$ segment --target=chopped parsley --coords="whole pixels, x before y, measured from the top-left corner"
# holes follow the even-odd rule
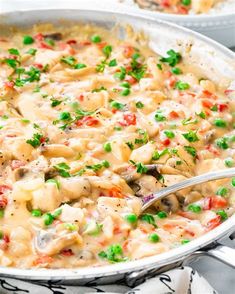
[[[84,64],[82,63],[78,63],[74,65],[74,69],[80,69],[88,67]]]
[[[51,225],[56,218],[62,213],[62,209],[60,207],[59,209],[55,210],[53,214],[49,213],[47,213],[43,215],[44,223],[47,226]]]
[[[201,111],[200,113],[196,113],[196,115],[203,119],[206,119],[206,115],[205,112]]]
[[[194,142],[199,141],[199,139],[196,133],[197,132],[195,132],[191,130],[187,133],[182,134],[184,138],[190,142]]]
[[[31,139],[29,139],[25,142],[27,143],[31,145],[31,146],[35,148],[40,146],[42,142],[43,136],[42,134],[36,133],[34,135],[33,133],[33,138]]]
[[[181,69],[177,67],[175,67],[171,69],[171,72],[176,75],[178,75],[182,73]]]
[[[146,222],[154,226],[155,227],[157,227],[157,225],[156,225],[154,216],[151,214],[143,214],[140,218],[141,220]]]
[[[106,47],[103,47],[102,51],[106,57],[107,58],[109,58],[111,54],[112,50],[112,46],[108,45],[104,46]]]
[[[106,160],[101,161],[103,162],[97,164],[91,165],[87,165],[86,168],[89,169],[94,170],[92,171],[96,172],[100,170],[104,167],[106,168],[110,167],[110,163]]]
[[[111,101],[110,104],[111,108],[118,109],[116,110],[121,110],[125,108],[125,104],[121,103],[117,101]]]
[[[196,157],[197,153],[196,149],[194,147],[190,146],[184,146],[184,148],[188,153],[194,157]]]
[[[19,62],[20,61],[15,60],[17,59],[6,58],[5,60],[4,58],[4,62],[9,66],[14,69],[16,68]]]
[[[67,164],[63,162],[64,163],[60,163],[54,166],[54,167],[58,172],[60,176],[67,178],[67,177],[71,177],[70,173],[69,172],[70,168]]]
[[[115,73],[114,76],[115,78],[120,80],[124,80],[126,76],[126,69],[125,68],[121,66],[120,69],[120,71]]]
[[[198,122],[198,120],[196,119],[193,120],[190,116],[190,118],[185,118],[187,119],[182,120],[182,125],[186,125],[199,123]]]
[[[14,48],[10,48],[9,50],[8,48],[8,51],[11,55],[20,56],[20,54],[18,50]]]
[[[52,98],[50,99],[51,103],[51,106],[54,107],[55,107],[61,104],[62,102],[62,101]]]
[[[109,67],[113,67],[117,65],[117,63],[116,59],[112,59],[108,64]]]
[[[126,142],[126,145],[131,149],[129,150],[134,150],[134,144],[131,142]]]
[[[42,215],[42,213],[40,209],[34,209],[31,211],[31,215],[34,217],[41,217]]]
[[[25,53],[32,55],[32,56],[36,56],[35,55],[37,51],[37,49],[31,48]]]
[[[138,163],[135,162],[131,160],[130,161],[136,168],[137,173],[143,174],[147,173],[148,169],[144,164],[140,162]]]
[[[59,114],[59,119],[63,121],[73,120],[72,119],[71,114],[68,112],[63,112]]]
[[[169,152],[168,148],[167,147],[166,149],[165,149],[159,153],[157,150],[155,150],[152,156],[152,160],[158,160],[163,156],[170,153]]]
[[[96,71],[99,72],[103,72],[105,68],[106,64],[106,60],[102,60],[101,63],[96,65]]]
[[[174,132],[169,130],[165,130],[164,133],[167,138],[173,139],[175,136]]]
[[[162,62],[167,63],[172,67],[173,67],[180,62],[182,58],[180,54],[181,53],[176,52],[172,49],[168,51],[167,52],[168,57],[163,57],[159,60]]]
[[[45,182],[48,183],[50,183],[55,184],[58,189],[60,189],[60,182],[56,179],[49,179]]]
[[[72,56],[69,56],[61,58],[61,60],[60,61],[72,67],[74,67],[76,63],[76,59]]]

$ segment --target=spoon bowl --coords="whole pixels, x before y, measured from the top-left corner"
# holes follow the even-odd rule
[[[142,202],[143,200],[143,205],[141,210],[142,214],[143,212],[157,201],[169,195],[185,188],[186,188],[199,184],[205,183],[210,181],[222,179],[226,178],[230,178],[235,176],[235,168],[229,168],[231,169],[227,169],[219,171],[211,172],[203,174],[187,179],[183,181],[170,186],[150,195],[143,197]]]

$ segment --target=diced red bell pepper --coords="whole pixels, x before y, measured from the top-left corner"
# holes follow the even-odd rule
[[[227,89],[224,91],[225,95],[228,95],[235,91],[235,90],[231,89]]]
[[[135,52],[135,50],[133,46],[129,45],[125,45],[124,47],[123,54],[125,58],[131,58],[132,56]]]
[[[125,81],[126,81],[130,84],[132,85],[136,83],[138,81],[133,77],[128,75],[127,77],[126,75]]]
[[[118,123],[122,126],[125,126],[136,125],[136,115],[134,113],[130,113],[129,114],[125,114],[124,113],[123,118],[125,120]]]
[[[43,65],[38,63],[34,63],[33,66],[41,70],[43,69]]]
[[[88,126],[93,126],[99,124],[99,120],[98,119],[91,116],[86,116],[76,122],[76,125],[79,126],[85,125]]]
[[[10,89],[14,89],[14,82],[12,81],[6,81],[8,82],[4,82],[4,84],[5,88]]]
[[[221,218],[218,214],[216,217],[207,222],[206,227],[208,230],[212,230],[213,229],[221,224]]]
[[[10,239],[8,235],[4,234],[3,238],[0,240],[0,249],[4,251],[7,250],[10,242]]]
[[[175,111],[171,111],[169,114],[169,117],[173,119],[175,119],[179,118],[179,114]]]
[[[109,197],[120,198],[124,198],[124,195],[122,194],[120,189],[116,187],[112,187],[114,188],[111,188],[108,192]]]
[[[162,0],[161,2],[161,6],[166,7],[164,8],[168,8],[171,7],[171,3],[170,0]]]
[[[38,45],[39,48],[51,50],[53,49],[52,46],[49,45],[44,42],[40,42]]]
[[[223,103],[218,103],[217,106],[219,112],[223,112],[223,111],[228,109],[228,105]]]
[[[184,15],[188,14],[188,9],[186,7],[180,6],[177,8],[177,13],[179,14],[183,14]]]
[[[0,185],[0,195],[5,193],[6,192],[10,190],[12,190],[12,188],[10,186],[6,185]]]
[[[53,260],[53,258],[47,255],[43,255],[37,258],[37,259],[33,261],[33,265],[36,266],[38,265],[51,263]]]
[[[167,138],[164,140],[160,142],[165,146],[169,146],[171,144],[171,140],[168,138]]]
[[[212,103],[213,102],[207,99],[203,99],[202,101],[201,99],[202,106],[210,109],[212,108],[214,104]]]
[[[3,195],[0,195],[0,209],[3,209],[7,206],[8,202],[7,198]]]
[[[211,208],[213,209],[217,209],[224,208],[228,206],[228,202],[227,199],[221,196],[215,196],[211,197]]]
[[[77,41],[72,39],[70,41],[69,39],[66,43],[69,45],[73,45],[77,44]]]
[[[44,35],[41,33],[37,33],[34,37],[35,40],[39,41],[43,41],[44,39]]]
[[[91,41],[85,40],[84,41],[80,41],[79,44],[81,46],[87,46],[91,45]],[[99,42],[99,44],[100,44],[100,43]]]

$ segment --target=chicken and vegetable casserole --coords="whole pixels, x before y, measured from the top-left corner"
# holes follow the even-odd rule
[[[211,9],[217,4],[223,1],[219,0],[135,0],[136,3],[142,8],[158,11],[166,13],[181,14],[185,14],[192,13],[197,14],[206,13]]]
[[[125,40],[118,40],[115,34],[97,27],[77,25],[63,28],[40,24],[29,31],[13,31],[0,37],[0,97],[0,147],[1,151],[0,204],[0,265],[23,268],[40,267],[55,268],[93,266],[139,259],[164,252],[187,243],[213,229],[235,212],[235,179],[217,181],[183,190],[158,202],[144,214],[140,215],[141,199],[158,190],[198,174],[231,167],[235,165],[234,99],[234,90],[227,80],[216,85],[204,75],[195,73],[193,68],[184,63],[184,55],[190,53],[190,46],[179,53],[171,48],[160,57],[147,46],[148,41],[134,34]]]

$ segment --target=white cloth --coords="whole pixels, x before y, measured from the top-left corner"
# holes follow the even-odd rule
[[[83,286],[67,286],[61,285],[57,282],[50,281],[40,284],[32,282],[0,277],[0,294],[22,294],[26,293],[31,294],[87,294],[91,293],[122,294],[172,294],[170,293],[179,294],[215,294],[217,293],[208,282],[190,267],[182,267],[167,272],[147,280],[142,284],[132,289],[124,285],[103,285]]]

